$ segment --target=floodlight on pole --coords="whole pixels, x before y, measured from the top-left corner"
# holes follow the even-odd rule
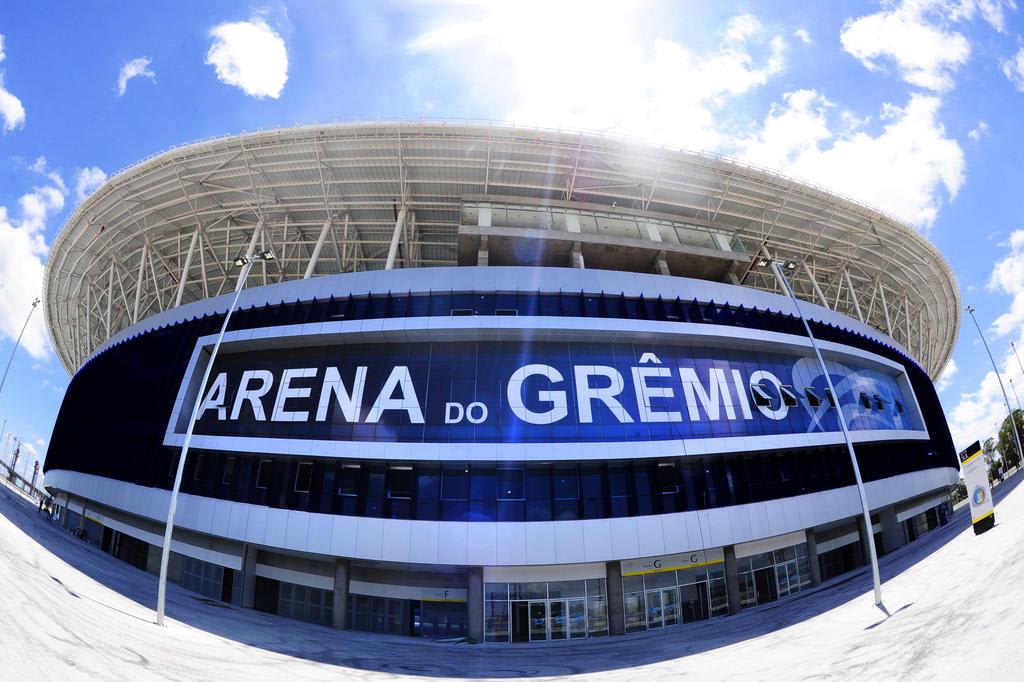
[[[35,309],[40,302],[40,298],[36,298],[32,301],[30,310],[26,318],[12,351],[0,382],[0,392],[2,392],[10,368],[16,353],[20,346],[20,342]]]
[[[1024,454],[1021,448],[1021,442],[1015,418],[997,365],[991,352],[981,328],[974,314],[975,310],[972,306],[966,305],[965,310],[970,316],[977,330],[989,357],[997,378],[1002,393],[1016,441],[1019,464]],[[1001,452],[1001,457],[1003,461],[1004,472],[1010,470],[1005,456]]]
[[[762,257],[757,262],[770,264],[777,278],[790,298],[803,325],[826,383],[827,389],[834,400],[838,421],[846,443],[861,503],[870,556],[875,604],[881,606],[882,600],[880,576],[869,508],[864,485],[853,444],[839,398],[820,350],[799,302],[788,280],[783,273],[783,266],[788,270],[796,269],[797,264],[793,261],[785,261],[782,266],[773,259]]]
[[[174,517],[186,460],[199,411],[210,375],[229,323],[238,301],[249,273],[256,260],[271,261],[275,256],[269,251],[264,251],[254,255],[246,254],[238,256],[233,262],[243,268],[239,278],[239,285],[228,308],[218,336],[211,351],[194,401],[191,415],[183,443],[171,493],[165,528],[161,559],[158,587],[156,624],[160,626],[165,626],[166,585]]]
[[[1021,370],[1023,376],[1024,374],[1024,364],[1021,363],[1021,359],[1018,353],[1017,348],[1015,342],[1011,340],[1010,343],[1011,348],[1018,362],[1018,365]]]

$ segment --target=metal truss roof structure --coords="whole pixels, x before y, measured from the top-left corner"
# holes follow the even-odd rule
[[[755,266],[760,253],[798,263],[790,273],[797,295],[875,326],[908,349],[934,378],[948,362],[960,325],[960,295],[954,276],[939,252],[917,231],[885,213],[817,187],[715,155],[666,149],[623,138],[475,123],[425,122],[318,125],[236,135],[174,148],[121,171],[76,209],[54,242],[45,274],[45,314],[53,345],[65,368],[72,373],[106,338],[156,312],[233,290],[238,274],[232,259],[251,248],[271,248],[278,260],[260,264],[249,279],[249,287],[326,274],[392,267],[456,265],[459,259],[460,213],[465,198],[493,198],[495,202],[551,201],[690,220],[733,234],[746,249],[745,260],[729,275],[734,283],[779,292],[770,269]]]

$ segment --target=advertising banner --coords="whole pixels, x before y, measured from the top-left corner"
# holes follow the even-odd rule
[[[838,395],[831,396],[814,360],[795,354],[672,346],[602,343],[442,343],[438,342],[267,349],[245,352],[224,352],[218,357],[202,402],[196,431],[198,435],[350,441],[459,442],[626,442],[839,431],[835,405],[841,406],[851,430],[913,431],[923,429],[912,396],[905,393],[896,374],[868,364],[829,363]],[[176,429],[184,431],[186,411],[182,411]]]
[[[994,526],[994,509],[990,484],[988,478],[988,466],[982,454],[982,447],[980,441],[976,442],[958,454],[960,460],[970,506],[972,525],[976,534],[980,534]]]

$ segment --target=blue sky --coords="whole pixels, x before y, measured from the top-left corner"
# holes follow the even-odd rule
[[[291,2],[262,5],[235,2],[53,3],[7,0],[0,9],[0,360],[5,362],[34,296],[38,295],[48,247],[73,208],[108,175],[143,158],[183,142],[259,128],[348,119],[478,118],[639,136],[661,144],[721,152],[826,186],[896,214],[926,235],[945,254],[958,279],[965,302],[973,303],[1000,362],[1024,395],[1024,379],[1007,343],[1024,340],[1024,192],[1020,192],[1024,123],[1024,15],[1003,0],[922,0],[899,2],[535,2]],[[0,419],[36,451],[44,452],[68,378],[49,348],[39,309],[0,398]],[[1003,409],[997,383],[972,326],[966,321],[953,360],[938,386],[959,447],[992,433]]]

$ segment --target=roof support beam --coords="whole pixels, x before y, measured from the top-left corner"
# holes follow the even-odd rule
[[[803,264],[804,270],[810,281],[815,295],[824,307],[831,309],[821,289],[814,276],[813,272],[806,261]]]
[[[310,258],[304,274],[303,279],[309,279],[313,274],[322,249],[327,236],[331,229],[332,225],[332,221],[328,218],[324,223]]]
[[[144,242],[141,250],[138,270],[137,272],[133,311],[131,320],[133,325],[139,321],[140,305],[142,291],[143,287],[144,267],[146,262],[148,249],[148,242]]]
[[[389,270],[394,268],[400,238],[404,229],[407,217],[407,208],[403,205],[399,211],[396,221],[385,264],[385,270]]]
[[[878,289],[881,299],[881,306],[883,311],[886,324],[886,332],[891,338],[895,338],[892,322],[885,294],[884,287],[880,280],[878,284]]]
[[[197,226],[196,230],[192,234],[179,281],[174,304],[174,308],[181,305],[183,295],[200,233],[200,228]]]
[[[860,307],[856,290],[853,285],[849,272],[849,268],[845,268],[843,271],[843,275],[847,285],[854,308],[854,309],[859,320],[863,323],[865,322],[865,318]]]
[[[107,290],[106,313],[105,317],[106,337],[109,339],[111,335],[111,323],[113,292],[114,270],[114,260],[112,256],[111,258]]]

